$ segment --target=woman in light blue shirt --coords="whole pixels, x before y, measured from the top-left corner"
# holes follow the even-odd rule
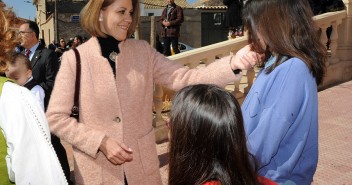
[[[307,0],[249,0],[246,4],[243,15],[244,23],[248,31],[248,39],[255,51],[265,54],[265,59],[257,65],[261,68],[255,81],[242,106],[248,148],[250,153],[256,156],[259,174],[267,177],[281,184],[288,182],[301,185],[311,184],[316,169],[318,158],[318,108],[317,85],[321,83],[325,70],[326,50],[319,40],[312,18],[313,14]]]

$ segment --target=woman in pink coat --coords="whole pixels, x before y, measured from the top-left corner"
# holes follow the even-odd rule
[[[72,50],[65,52],[62,57],[61,66],[56,79],[47,113],[51,131],[58,136],[73,146],[75,179],[77,184],[128,184],[132,185],[149,184],[161,184],[158,159],[155,144],[155,138],[152,123],[153,85],[157,83],[174,90],[177,90],[189,84],[208,83],[224,86],[240,77],[234,74],[233,70],[250,68],[256,62],[259,55],[251,51],[249,46],[242,49],[234,57],[226,57],[201,69],[187,69],[182,65],[169,60],[149,46],[147,42],[127,38],[134,32],[139,16],[139,0],[90,0],[81,13],[81,25],[93,37],[77,48],[81,57],[81,80],[79,98],[80,119],[78,121],[70,116],[73,104],[76,64],[76,58]]]

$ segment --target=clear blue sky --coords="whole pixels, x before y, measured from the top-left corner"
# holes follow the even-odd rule
[[[197,0],[187,0],[188,3],[191,4],[195,3]]]
[[[35,16],[35,12],[36,10],[33,4],[33,1],[31,0],[3,0],[3,1],[7,6],[8,7],[13,7],[13,11],[16,13],[17,17],[19,17],[27,19],[34,20]]]
[[[27,19],[34,20],[35,16],[35,12],[36,10],[34,6],[33,5],[32,0],[3,0],[3,1],[7,6],[8,7],[13,7],[13,9],[17,16],[23,18]],[[187,0],[190,4],[194,3],[198,0]]]

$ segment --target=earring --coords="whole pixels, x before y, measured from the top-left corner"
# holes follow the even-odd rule
[[[104,21],[103,20],[102,16],[100,16],[99,19],[100,22]]]

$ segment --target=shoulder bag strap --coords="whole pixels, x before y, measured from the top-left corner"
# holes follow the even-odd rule
[[[79,97],[80,85],[81,67],[81,62],[80,55],[77,49],[75,48],[73,48],[74,54],[75,52],[76,60],[76,79],[75,86],[74,101],[74,105],[72,109],[72,113],[71,116],[77,118],[78,121],[79,117]]]

